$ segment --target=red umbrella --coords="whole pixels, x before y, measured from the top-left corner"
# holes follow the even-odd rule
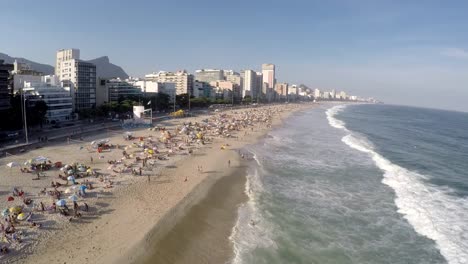
[[[7,200],[10,201],[14,201],[14,197],[10,196],[9,196]]]

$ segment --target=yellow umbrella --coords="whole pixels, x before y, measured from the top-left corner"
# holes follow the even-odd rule
[[[90,167],[88,170],[87,168],[87,173],[91,173],[92,171],[92,169]]]
[[[14,213],[18,214],[21,213],[22,209],[21,207],[17,206],[9,208],[10,213]]]
[[[18,220],[25,220],[27,217],[28,216],[24,213],[20,213],[17,217]]]

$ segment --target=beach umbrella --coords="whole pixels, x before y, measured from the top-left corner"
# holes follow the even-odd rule
[[[72,170],[68,170],[67,173],[69,175],[73,174],[75,172]]]
[[[10,196],[7,198],[7,201],[14,201],[14,197]]]
[[[69,176],[68,175],[67,180],[71,181],[75,180],[75,177],[73,176]]]
[[[1,213],[3,217],[7,217],[9,214],[9,210],[7,209],[2,210],[2,213]]]
[[[90,173],[92,173],[92,169],[90,168],[85,172]]]
[[[39,163],[45,162],[49,160],[47,157],[41,156],[39,156],[35,158],[34,161],[37,162],[41,162]]]
[[[66,205],[66,200],[62,199],[60,201],[59,199],[56,203],[57,206],[62,207]]]
[[[21,221],[26,219],[27,217],[28,216],[24,213],[20,213],[17,217],[17,219]]]
[[[21,207],[17,206],[9,208],[9,212],[12,213],[17,213],[17,214],[21,213],[22,209]]]
[[[64,192],[67,194],[71,193],[74,191],[70,188],[67,188]]]
[[[81,185],[80,188],[80,190],[84,192],[87,188],[87,186],[83,185]]]
[[[31,158],[30,160],[25,161],[24,164],[25,165],[30,165],[32,162]]]
[[[78,201],[79,197],[76,195],[72,195],[68,197],[71,201],[75,202]]]
[[[86,168],[82,166],[80,166],[79,168],[78,166],[78,171],[83,172],[87,171],[86,170]]]

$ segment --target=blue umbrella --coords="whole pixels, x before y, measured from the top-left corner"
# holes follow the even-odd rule
[[[85,191],[87,188],[87,186],[83,185],[81,185],[80,188],[81,191]]]
[[[62,207],[66,205],[66,200],[62,199],[60,201],[59,199],[56,203],[56,205]]]

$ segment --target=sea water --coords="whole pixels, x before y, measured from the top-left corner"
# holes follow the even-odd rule
[[[234,263],[419,263],[424,264],[435,263],[468,264],[468,113],[463,113],[385,105],[325,105],[320,107],[296,114],[285,121],[282,127],[271,132],[262,142],[247,149],[254,158],[247,177],[246,192],[250,200],[239,208],[239,217],[230,237],[234,244],[235,254]]]

